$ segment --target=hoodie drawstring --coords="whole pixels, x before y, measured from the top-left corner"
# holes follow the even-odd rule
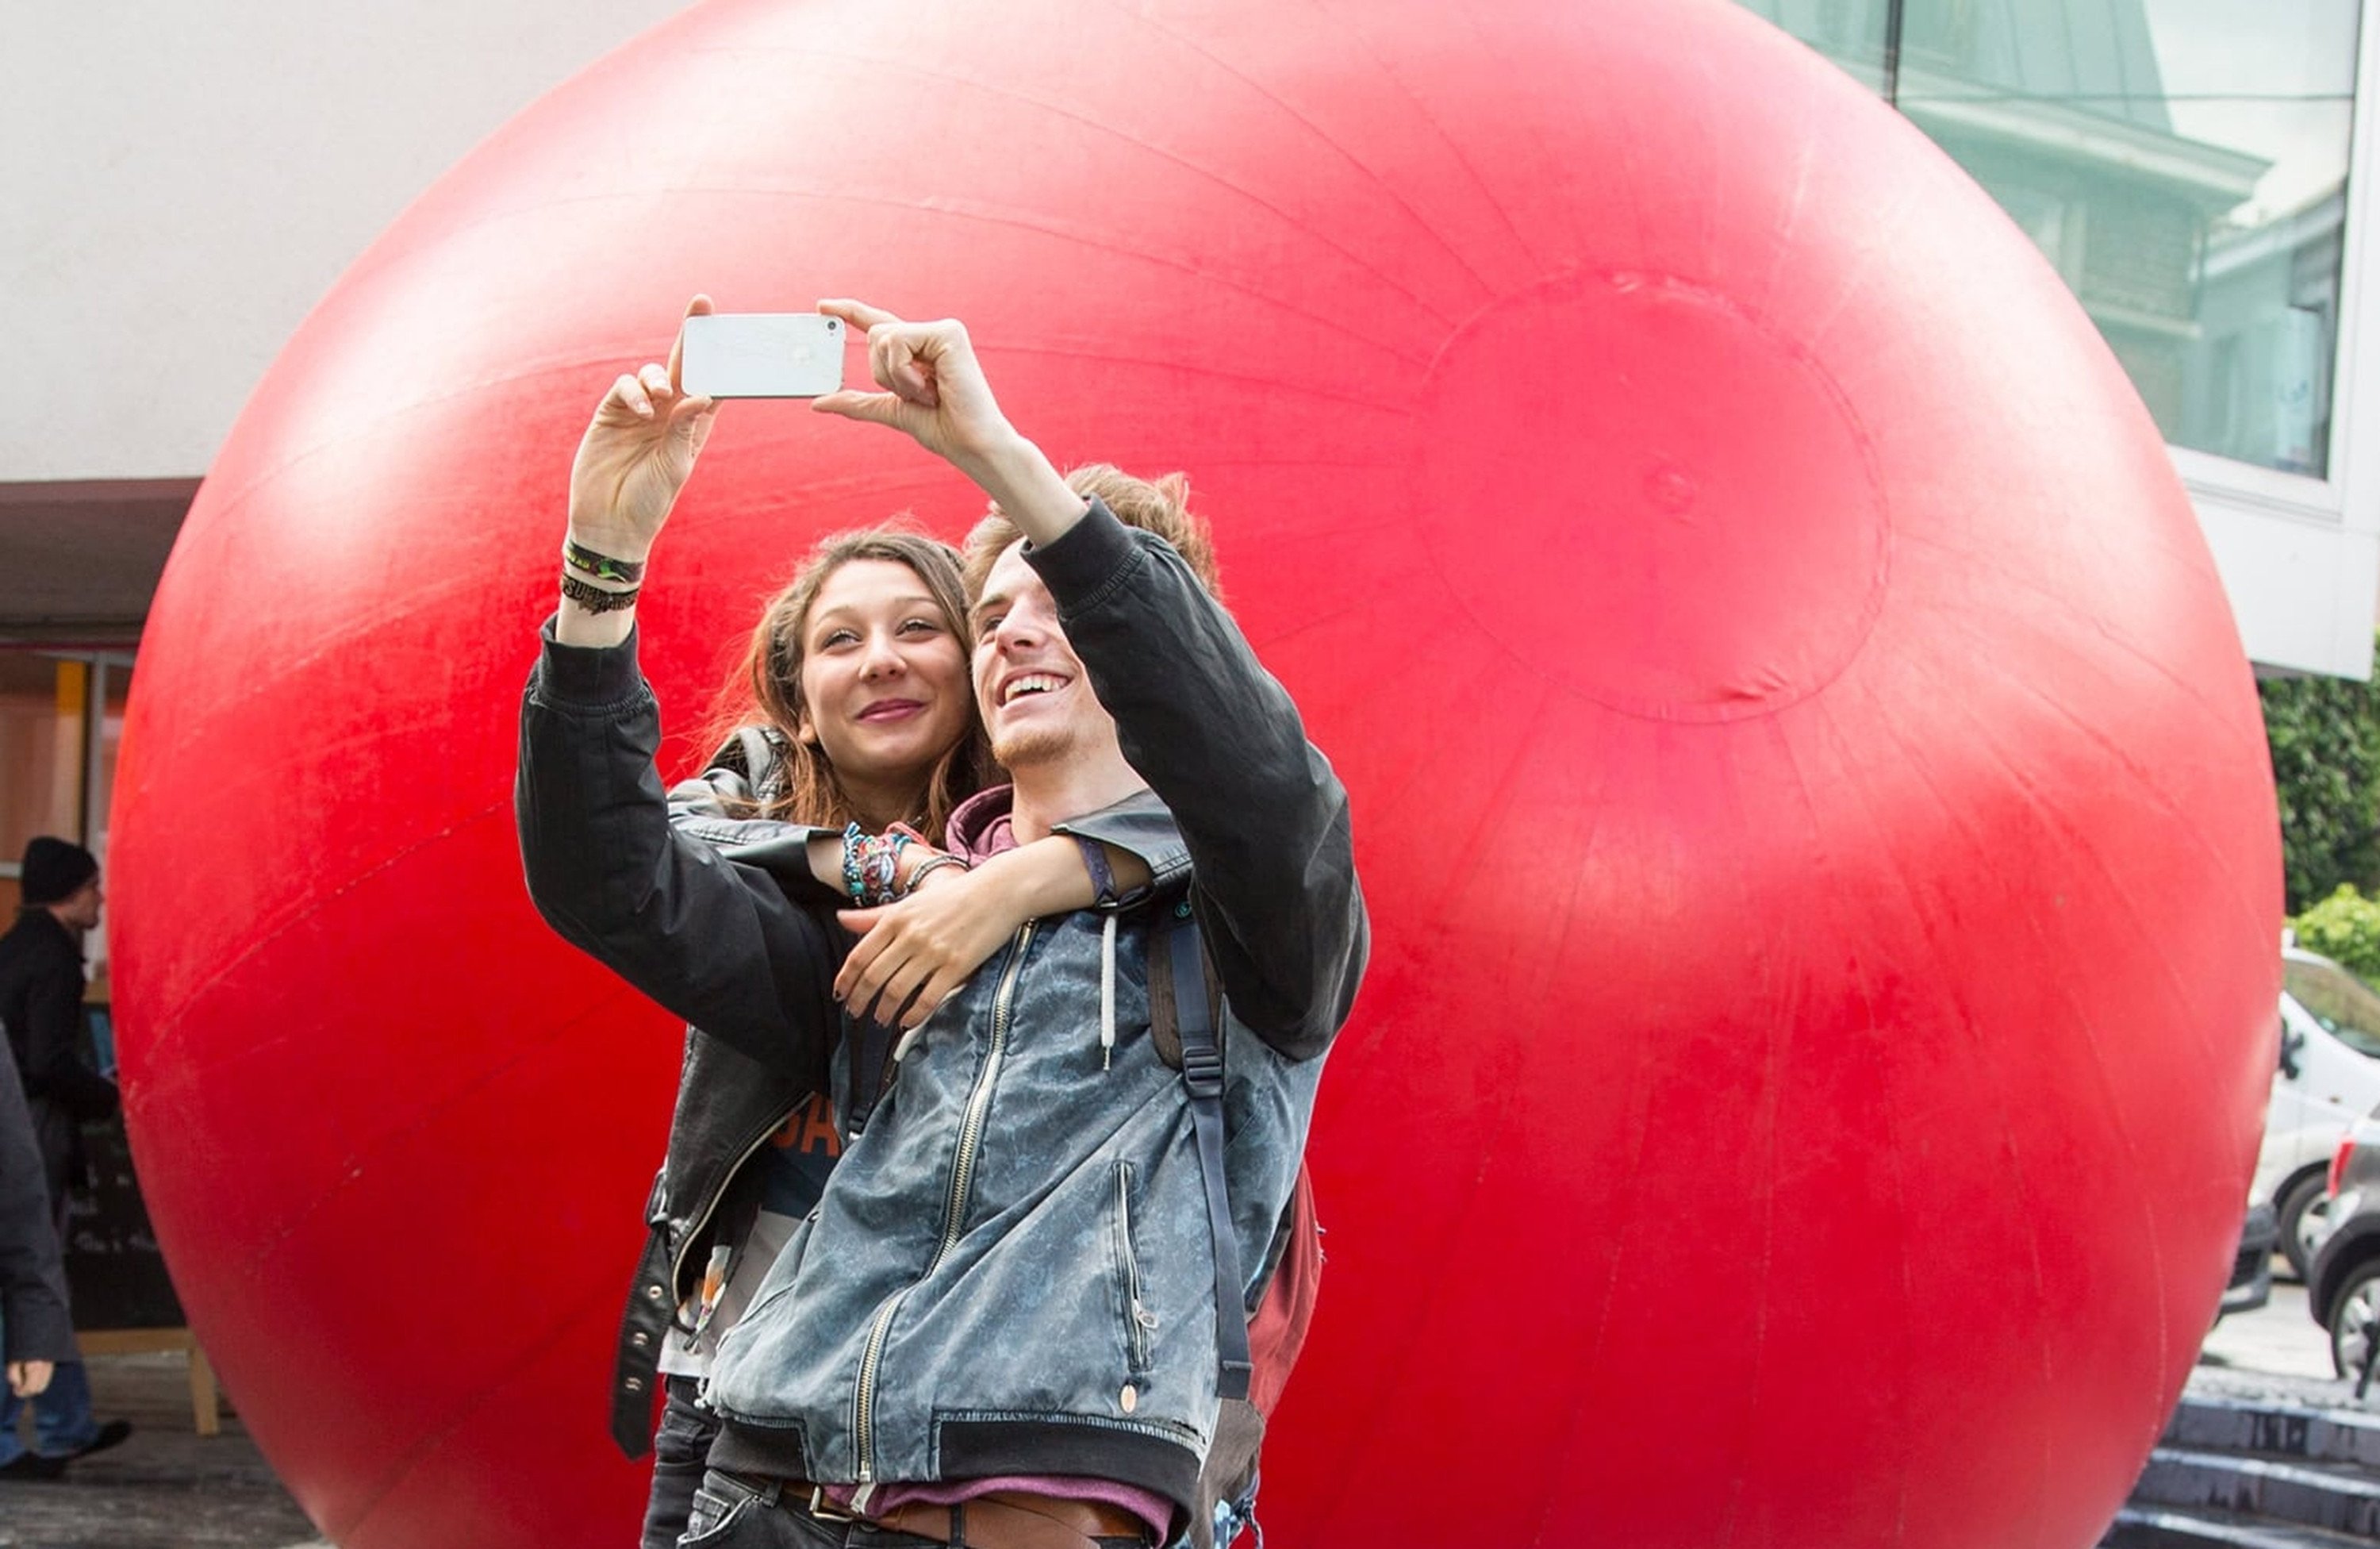
[[[1100,977],[1100,1021],[1099,1039],[1103,1071],[1110,1069],[1115,1039],[1115,948],[1117,915],[1111,911],[1103,917],[1101,937]]]

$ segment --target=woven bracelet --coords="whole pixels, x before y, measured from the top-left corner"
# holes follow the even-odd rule
[[[640,588],[632,587],[624,591],[613,591],[593,585],[566,571],[561,580],[561,594],[589,613],[598,615],[632,607],[637,601]]]
[[[897,886],[901,853],[911,841],[906,834],[891,833],[868,840],[869,852],[864,866],[868,907],[890,904],[899,896]]]
[[[586,548],[565,535],[562,552],[565,566],[595,579],[634,584],[641,581],[648,563],[621,560]]]
[[[902,888],[902,896],[914,894],[924,878],[937,869],[953,866],[966,869],[966,860],[956,855],[944,853],[928,857],[913,868]]]
[[[844,835],[843,875],[845,890],[859,908],[874,908],[893,902],[903,895],[898,885],[901,854],[914,839],[908,833],[896,831],[879,835],[865,835],[856,822],[846,825]]]

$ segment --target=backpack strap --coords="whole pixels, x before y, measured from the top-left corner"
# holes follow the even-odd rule
[[[1160,959],[1169,970],[1184,1078],[1204,1182],[1213,1249],[1216,1313],[1220,1360],[1219,1396],[1229,1400],[1247,1397],[1253,1364],[1224,1164],[1223,1062],[1204,970],[1202,942],[1186,899],[1168,910],[1160,928],[1164,939]]]

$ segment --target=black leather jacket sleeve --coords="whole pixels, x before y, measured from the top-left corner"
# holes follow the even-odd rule
[[[1229,614],[1207,593],[1173,549],[1154,534],[1124,527],[1096,499],[1088,514],[1057,542],[1025,553],[1056,601],[1068,639],[1117,725],[1123,753],[1176,818],[1193,865],[1192,902],[1232,1010],[1271,1046],[1293,1059],[1322,1053],[1348,1017],[1368,948],[1367,920],[1354,873],[1346,792],[1324,757],[1308,740],[1290,695],[1261,665]]]
[[[528,890],[548,924],[672,1013],[815,1090],[826,1090],[829,1050],[839,1023],[831,988],[843,948],[832,927],[793,902],[767,871],[724,859],[710,845],[674,831],[654,760],[660,738],[659,709],[637,665],[635,636],[614,649],[577,648],[557,642],[550,621],[522,704],[516,805]]]

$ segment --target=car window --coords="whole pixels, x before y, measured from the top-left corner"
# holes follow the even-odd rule
[[[2362,1054],[2380,1058],[2380,994],[2335,964],[2289,958],[2284,960],[2286,990],[2320,1025]]]

